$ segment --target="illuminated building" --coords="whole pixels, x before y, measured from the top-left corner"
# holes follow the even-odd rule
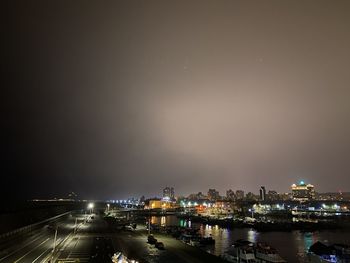
[[[220,215],[228,214],[232,212],[231,203],[227,201],[223,200],[217,200],[215,203],[211,212],[211,214]]]
[[[148,208],[151,209],[157,209],[161,208],[161,202],[162,204],[161,200],[149,200],[149,203]]]
[[[306,201],[313,200],[315,197],[315,193],[314,186],[310,184],[305,184],[304,181],[302,181],[297,185],[298,184],[294,184],[291,186],[292,190],[292,198],[293,200],[302,201]]]
[[[174,204],[170,202],[167,202],[162,200],[152,199],[154,200],[149,200],[149,204],[147,208],[150,209],[167,209],[174,208]]]
[[[172,200],[176,199],[175,198],[174,192],[174,188],[172,187],[165,187],[163,190],[163,199]]]
[[[221,208],[230,208],[230,202],[228,202],[224,200],[219,200],[215,202],[214,207]]]

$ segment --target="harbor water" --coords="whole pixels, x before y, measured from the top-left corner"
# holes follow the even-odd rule
[[[157,224],[163,226],[181,226],[198,228],[202,236],[211,236],[216,240],[215,245],[205,247],[206,251],[215,255],[220,256],[238,239],[244,239],[253,242],[265,242],[276,248],[282,257],[289,262],[306,262],[305,256],[307,251],[312,244],[318,241],[332,243],[341,243],[350,244],[350,229],[345,230],[327,230],[312,232],[291,231],[287,232],[258,232],[250,228],[236,228],[232,229],[222,228],[218,226],[212,226],[204,224],[194,223],[184,219],[180,219],[173,215],[167,215],[169,216],[153,217],[151,219],[152,224]]]

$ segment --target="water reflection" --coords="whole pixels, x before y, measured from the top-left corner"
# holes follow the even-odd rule
[[[166,226],[166,218],[167,217],[163,216],[161,218],[161,225],[162,227]]]
[[[180,219],[179,224],[179,226],[184,227],[185,227],[185,220],[184,219]]]
[[[304,245],[305,251],[308,251],[311,246],[314,242],[313,233],[304,233]]]
[[[158,221],[159,217],[153,216],[151,218],[151,224],[158,224]]]
[[[250,229],[249,231],[248,229],[247,236],[247,240],[251,242],[256,243],[257,241],[258,232],[257,232],[254,230]]]
[[[251,242],[266,242],[277,249],[282,257],[283,257],[289,262],[305,262],[305,253],[313,243],[319,241],[324,242],[327,240],[331,243],[349,243],[350,231],[325,231],[310,233],[304,233],[299,231],[283,232],[258,232],[252,229],[246,228],[238,228],[230,229],[222,228],[217,225],[213,226],[206,224],[193,223],[189,220],[179,219],[175,216],[169,216],[157,217],[153,216],[151,219],[152,224],[164,225],[168,226],[173,225],[185,227],[193,227],[199,229],[199,233],[203,236],[212,236],[216,241],[214,246],[207,246],[206,250],[211,253],[216,255],[220,255],[227,251],[229,248],[236,240],[241,239],[249,240]]]
[[[179,224],[178,225],[182,227],[191,227],[191,220],[180,219],[179,222]]]

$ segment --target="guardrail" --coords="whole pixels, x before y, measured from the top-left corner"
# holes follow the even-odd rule
[[[49,218],[33,224],[19,228],[15,230],[5,233],[0,235],[0,240],[6,239],[10,237],[14,236],[21,233],[22,234],[27,233],[33,230],[37,227],[43,224],[54,221],[73,212],[74,211],[69,211],[62,214]]]

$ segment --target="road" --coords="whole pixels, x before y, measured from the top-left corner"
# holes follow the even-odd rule
[[[78,214],[60,220],[57,224],[58,230],[56,252],[52,258],[52,250],[55,231],[47,227],[43,227],[20,241],[13,244],[7,249],[6,254],[1,256],[0,263],[8,262],[23,263],[31,262],[33,263],[48,262],[49,259],[52,262],[85,262],[111,262],[111,257],[116,251],[120,251],[130,259],[134,259],[139,262],[150,263],[159,263],[163,262],[172,263],[201,263],[206,262],[217,263],[224,261],[199,249],[185,244],[171,237],[160,234],[155,234],[155,237],[165,245],[165,250],[159,250],[153,245],[147,243],[147,230],[142,226],[138,225],[137,229],[132,231],[118,230],[115,232],[110,232],[107,224],[101,215],[97,215],[89,222],[84,222],[84,215]],[[77,219],[77,227],[75,232],[75,225]]]
[[[12,241],[2,250],[0,257],[0,262],[5,263],[9,262],[14,263],[41,262],[50,255],[53,249],[54,240],[55,234],[55,230],[57,227],[57,233],[56,244],[62,244],[69,235],[71,233],[74,231],[75,224],[77,219],[78,223],[83,221],[84,219],[83,215],[69,215],[62,218],[55,222],[55,224],[50,227],[46,225],[34,231],[29,234]]]

